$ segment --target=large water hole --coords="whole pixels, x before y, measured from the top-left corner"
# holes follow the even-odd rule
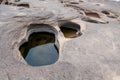
[[[80,31],[80,25],[77,24],[73,22],[66,22],[61,24],[60,23],[60,28],[64,35],[64,37],[68,38],[72,38],[82,35],[82,33]]]
[[[53,32],[50,32],[49,31],[50,29],[52,31],[52,29],[53,28],[46,29],[48,28],[44,27],[49,25],[42,25],[43,26],[43,27],[40,32],[35,32],[41,28],[37,29],[39,28],[35,28],[33,30],[29,29],[32,30],[27,32],[31,32],[33,33],[28,36],[28,41],[27,41],[21,45],[19,49],[21,53],[21,54],[27,63],[32,66],[40,66],[49,65],[54,63],[58,60],[59,54],[58,44],[56,36],[53,29],[53,31]],[[49,30],[47,31],[45,31],[42,29]],[[41,25],[37,25],[38,27],[41,26]],[[33,26],[35,27],[35,25]]]

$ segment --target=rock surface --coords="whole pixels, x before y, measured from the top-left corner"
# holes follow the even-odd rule
[[[120,36],[119,38],[120,32],[120,2],[99,0],[58,0],[22,0],[18,1],[14,0],[9,0],[5,6],[5,0],[0,6],[0,80],[120,80],[120,54],[119,56],[120,50]],[[54,64],[46,66],[34,67],[28,65],[24,60],[20,54],[19,49],[20,44],[21,40],[25,37],[27,29],[30,24],[48,24],[52,26],[57,29],[58,33],[58,39],[60,46],[59,60]],[[75,22],[81,26],[82,36],[80,36],[76,38],[65,38],[59,28],[59,22],[61,22],[62,21],[71,21]],[[23,6],[17,6],[25,3],[29,5],[30,6],[21,5]]]

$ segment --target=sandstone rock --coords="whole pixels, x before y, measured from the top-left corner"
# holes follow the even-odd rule
[[[119,9],[120,7],[120,3],[113,2],[109,1],[108,2],[103,0],[99,1],[100,0],[83,0],[83,2],[80,0],[62,0],[63,2],[56,0],[22,0],[18,1],[14,0],[9,0],[7,4],[2,3],[0,6],[0,80],[120,80],[120,54],[119,56],[120,50],[120,40],[119,36],[120,32],[120,13]],[[57,33],[59,45],[59,57],[58,61],[54,64],[44,66],[40,66],[34,67],[27,64],[21,55],[20,50],[19,52],[20,43],[25,37],[27,33],[27,30],[29,30],[31,24],[47,24],[53,27],[57,30],[58,34]],[[61,30],[60,29],[60,24],[66,22],[72,22],[77,24],[80,25],[79,31],[82,32],[82,35],[75,38],[65,38]],[[86,15],[86,12],[95,12],[100,17],[95,17],[90,15]],[[29,4],[29,7],[22,6],[18,6],[18,4],[22,4],[25,3]],[[86,21],[89,19],[93,19],[96,23],[93,23],[89,21]],[[106,11],[111,14],[105,14],[107,13],[102,11]],[[87,19],[87,20],[82,20],[83,18]],[[2,2],[1,0],[0,3]],[[74,4],[77,3],[79,4]],[[106,24],[101,24],[104,23]]]

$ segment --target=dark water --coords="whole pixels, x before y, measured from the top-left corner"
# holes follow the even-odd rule
[[[55,63],[58,59],[59,55],[58,50],[55,44],[54,45],[55,41],[55,35],[51,33],[45,32],[37,32],[39,33],[34,33],[29,36],[29,41],[20,46],[19,51],[20,49],[21,54],[27,63],[32,66],[40,66],[47,65]]]

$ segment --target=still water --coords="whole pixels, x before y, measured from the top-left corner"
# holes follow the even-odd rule
[[[59,55],[58,50],[55,44],[55,35],[51,33],[45,32],[37,32],[39,33],[35,33],[31,34],[28,40],[29,41],[20,46],[19,51],[20,49],[21,54],[27,63],[32,66],[38,66],[49,65],[55,63],[58,59]]]
[[[76,35],[77,31],[77,30],[69,28],[62,27],[60,28],[66,38],[71,38],[76,36],[77,34]]]
[[[72,38],[82,35],[82,33],[80,31],[80,25],[73,22],[68,22],[70,21],[63,23],[60,25],[60,28],[64,35],[64,37],[68,38]]]

